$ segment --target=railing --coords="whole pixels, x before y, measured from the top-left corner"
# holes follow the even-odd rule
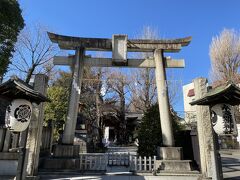
[[[144,156],[145,157],[139,157],[135,155],[120,153],[86,153],[84,154],[80,154],[80,156],[79,160],[80,166],[79,165],[80,170],[91,171],[95,170],[96,171],[103,171],[107,170],[107,166],[124,166],[129,167],[129,170],[135,172],[151,172],[156,169],[156,156],[152,157],[148,157]]]
[[[106,170],[107,163],[108,159],[107,160],[107,155],[103,153],[87,153],[85,154],[80,154],[79,162],[80,164],[80,170]]]
[[[131,171],[140,172],[153,172],[151,171],[156,170],[156,157],[155,155],[152,159],[152,157],[148,157],[144,156],[145,157],[138,156],[140,157],[136,156],[130,156],[130,163],[131,161],[130,169]]]
[[[130,154],[128,153],[112,153],[114,152],[106,154],[108,155],[108,165],[111,166],[129,166],[130,162],[129,164]]]

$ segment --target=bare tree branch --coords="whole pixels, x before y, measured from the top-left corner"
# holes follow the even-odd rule
[[[52,57],[57,54],[57,49],[54,44],[51,43],[47,35],[45,28],[44,29],[42,25],[37,25],[34,27],[30,27],[32,28],[27,27],[21,32],[18,40],[18,44],[16,50],[16,55],[13,61],[12,66],[13,66],[20,71],[24,73],[25,73],[25,81],[28,83],[30,80],[31,76],[40,72],[43,72],[43,70],[46,66],[43,65],[47,64],[50,60],[51,62]],[[49,69],[45,69],[45,72],[47,72],[51,69],[47,68]],[[19,67],[20,65],[25,67],[26,68]],[[22,69],[27,69],[27,72],[26,70]]]
[[[232,29],[224,29],[220,34],[220,35],[213,37],[212,41],[210,45],[210,49],[209,53],[211,60],[211,65],[210,78],[212,81],[214,86],[217,86],[225,83],[228,81],[239,82],[240,77],[239,79],[240,53],[240,37],[239,33]]]

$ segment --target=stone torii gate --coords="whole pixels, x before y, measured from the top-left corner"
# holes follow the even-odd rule
[[[48,32],[48,36],[52,42],[57,43],[60,49],[69,50],[75,50],[75,56],[54,56],[54,65],[66,65],[71,66],[73,73],[73,78],[71,86],[71,92],[67,117],[62,143],[66,145],[73,145],[78,108],[79,96],[80,98],[83,73],[83,66],[100,67],[124,67],[147,68],[155,68],[156,76],[156,81],[158,98],[160,115],[163,141],[163,145],[167,147],[174,147],[174,140],[172,128],[172,120],[170,114],[168,91],[165,68],[183,68],[185,64],[183,59],[177,60],[164,57],[164,52],[179,52],[183,46],[187,46],[191,42],[191,37],[169,40],[155,40],[133,39],[128,39],[127,35],[113,35],[112,39],[98,38],[87,38],[67,36],[60,35]],[[112,58],[94,58],[85,55],[85,51],[112,51]],[[153,52],[153,58],[141,59],[129,59],[127,56],[127,52]]]

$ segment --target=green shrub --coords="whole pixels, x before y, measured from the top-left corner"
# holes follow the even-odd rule
[[[138,132],[138,138],[139,142],[138,153],[141,156],[153,156],[157,154],[157,146],[162,146],[162,137],[160,121],[158,104],[156,104],[152,106],[144,113],[144,116],[140,125]],[[173,123],[172,122],[174,136],[176,135],[178,131],[179,131],[184,128],[183,127],[179,122],[180,119],[174,111],[172,110],[171,112]]]

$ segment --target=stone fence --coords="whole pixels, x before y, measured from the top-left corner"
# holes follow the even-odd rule
[[[62,170],[64,165],[64,169],[75,171],[82,171],[86,172],[93,171],[95,172],[100,171],[107,172],[109,168],[114,167],[124,167],[128,170],[127,171],[139,173],[152,173],[153,170],[156,170],[157,164],[159,164],[156,159],[156,156],[152,157],[145,157],[147,156],[142,157],[135,155],[134,155],[127,153],[81,153],[78,157],[73,159],[65,158],[53,158],[45,159],[45,161],[41,163],[41,167],[40,168],[44,171],[49,170],[53,171],[57,170]]]

